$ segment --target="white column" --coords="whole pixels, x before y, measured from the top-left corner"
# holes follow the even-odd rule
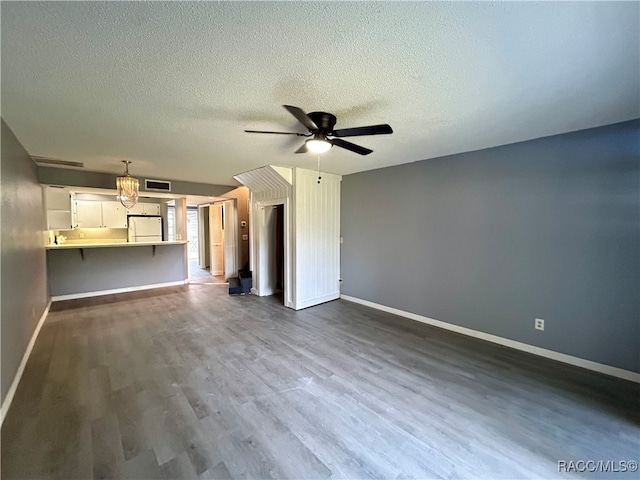
[[[176,241],[187,240],[187,219],[186,210],[187,208],[186,199],[181,199],[177,198],[179,199],[175,199],[175,224],[174,226],[175,236]]]
[[[174,227],[175,237],[176,241],[188,241],[187,232],[187,203],[185,198],[177,198],[175,201],[175,214],[174,219],[175,223]],[[183,258],[184,270],[188,279],[188,246],[185,242]]]

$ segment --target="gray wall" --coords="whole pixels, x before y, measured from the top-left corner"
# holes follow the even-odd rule
[[[1,194],[1,242],[0,246],[1,288],[0,326],[1,330],[1,380],[0,390],[3,403],[14,378],[29,341],[48,303],[44,233],[45,225],[42,187],[38,184],[36,176],[36,167],[25,150],[2,119],[1,124]]]
[[[38,179],[40,183],[52,185],[71,186],[111,189],[115,189],[115,180],[118,175],[100,172],[89,171],[80,169],[71,169],[38,166]],[[236,188],[235,186],[216,185],[173,180],[169,180],[171,183],[171,192],[165,192],[172,194],[200,195],[205,196],[219,196]],[[140,192],[145,192],[145,186],[144,177],[138,176],[132,171],[131,173],[140,181]],[[153,178],[156,180],[165,180],[163,179]],[[150,192],[157,193],[155,190]]]
[[[189,277],[184,260],[186,246],[182,244],[157,245],[154,257],[152,246],[140,246],[89,248],[83,249],[84,261],[78,248],[47,251],[47,259],[50,290],[53,296],[93,292],[123,288],[182,281]]]
[[[343,177],[341,230],[344,237],[341,254],[342,293],[442,321],[632,371],[640,372],[640,121],[635,121],[350,175]],[[545,332],[534,331],[534,317],[545,319]]]

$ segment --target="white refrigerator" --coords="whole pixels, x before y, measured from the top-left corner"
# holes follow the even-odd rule
[[[162,220],[161,216],[128,216],[128,242],[158,242],[162,241]]]

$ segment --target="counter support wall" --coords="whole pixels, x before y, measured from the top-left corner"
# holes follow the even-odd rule
[[[185,266],[186,243],[122,247],[83,248],[84,258],[78,253],[78,248],[51,249],[47,250],[48,277],[52,301],[77,298],[172,285],[188,283],[188,271]]]

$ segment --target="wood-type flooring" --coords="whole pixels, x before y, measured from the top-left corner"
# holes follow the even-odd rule
[[[276,478],[280,479],[575,478],[638,478],[637,472],[558,472],[558,462],[598,460],[618,462],[640,459],[639,385],[477,340],[340,300],[297,312],[283,307],[278,297],[228,296],[225,285],[194,285],[55,304],[44,324],[2,428],[1,474],[3,479],[177,479]]]

